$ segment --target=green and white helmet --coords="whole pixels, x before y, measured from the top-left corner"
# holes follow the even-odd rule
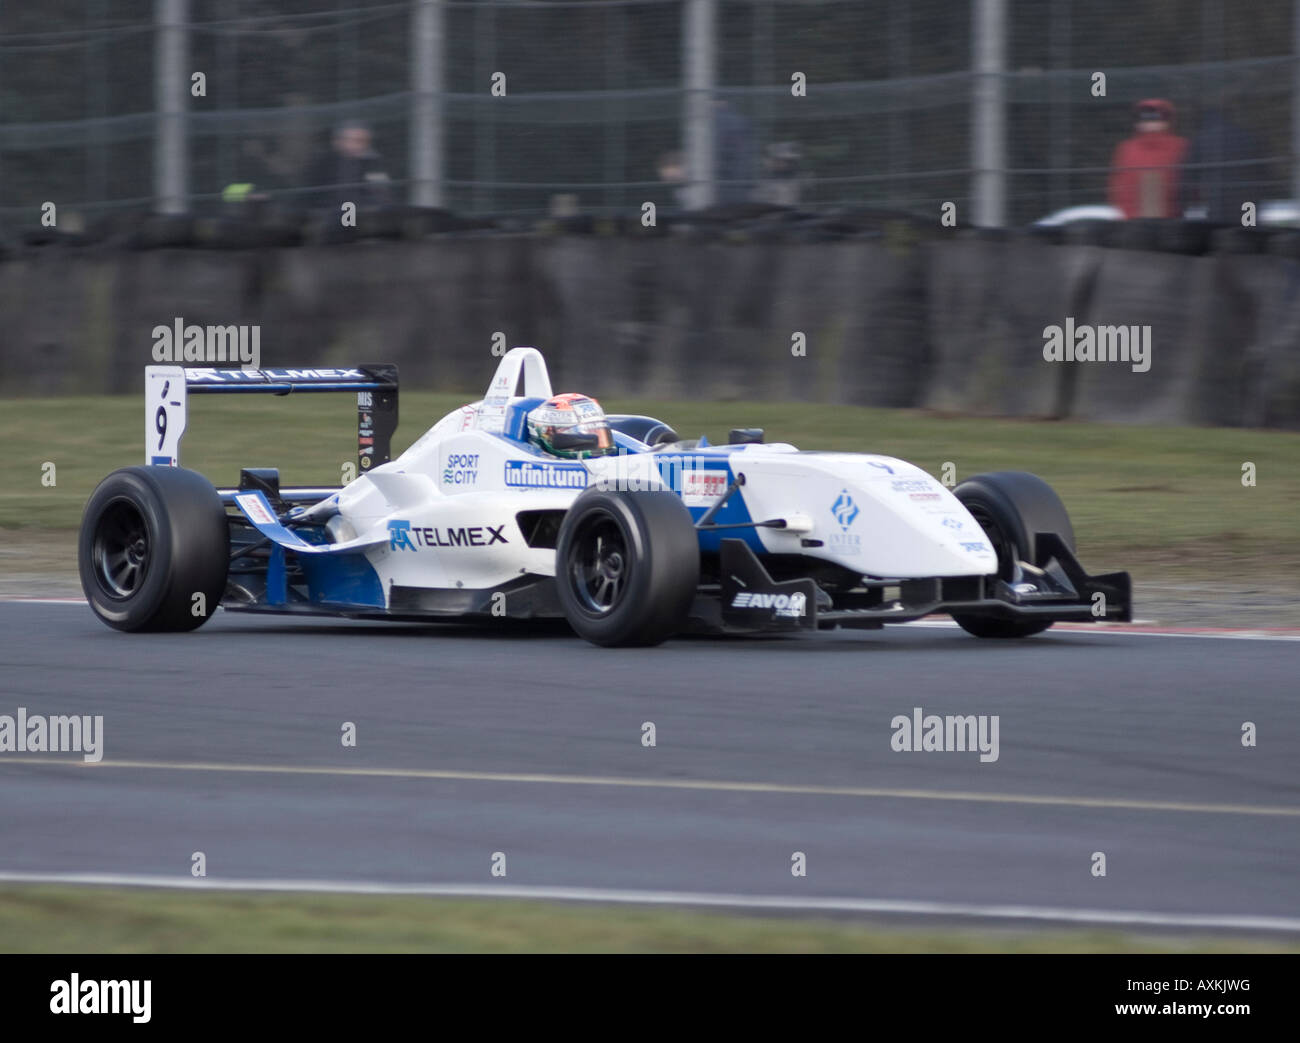
[[[596,400],[578,393],[566,393],[551,397],[528,413],[526,424],[528,441],[550,455],[566,459],[584,459],[616,453],[617,449],[603,409]]]

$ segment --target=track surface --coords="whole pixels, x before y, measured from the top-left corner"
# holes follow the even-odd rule
[[[553,627],[524,632],[268,619],[222,613],[194,635],[122,635],[104,628],[84,605],[0,604],[0,714],[103,714],[106,759],[96,766],[75,755],[0,754],[0,873],[110,873],[189,877],[191,853],[205,852],[209,877],[564,887],[893,900],[1293,918],[1300,909],[1300,642],[1164,638],[1102,632],[1047,634],[1018,644],[977,641],[954,629],[918,628],[747,641],[677,640],[655,650],[598,650]],[[982,764],[975,753],[903,753],[890,750],[891,718],[920,706],[926,712],[1000,715],[1000,759]],[[1241,746],[1242,722],[1257,724],[1258,747]],[[507,855],[507,879],[489,874],[493,852]],[[791,876],[793,851],[807,854],[807,877]],[[339,742],[345,721],[357,724],[357,748]],[[1090,874],[1092,852],[1107,855],[1106,877]],[[642,746],[642,722],[655,723],[657,746]]]

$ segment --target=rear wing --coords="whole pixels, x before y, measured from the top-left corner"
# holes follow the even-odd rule
[[[394,364],[382,364],[340,368],[213,369],[162,365],[147,365],[145,373],[145,462],[151,465],[180,466],[180,443],[187,425],[188,396],[195,394],[290,394],[355,391],[357,395],[357,458],[359,474],[391,459],[391,439],[398,422],[398,370]]]

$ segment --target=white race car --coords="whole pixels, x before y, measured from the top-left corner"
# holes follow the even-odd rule
[[[1044,481],[1024,472],[1001,472],[972,477],[951,491],[916,466],[887,456],[798,450],[790,444],[764,444],[761,429],[732,430],[728,445],[683,440],[664,423],[644,416],[606,415],[581,395],[554,395],[542,355],[533,348],[514,348],[503,357],[485,397],[446,416],[390,463],[388,447],[397,419],[397,375],[394,366],[291,370],[202,369],[151,365],[146,372],[146,466],[120,469],[101,482],[87,503],[79,540],[79,574],[92,610],[108,625],[126,631],[193,630],[220,605],[230,611],[330,615],[366,619],[421,620],[563,617],[578,634],[599,645],[651,645],[682,631],[734,633],[843,627],[871,628],[945,612],[977,637],[1025,637],[1060,621],[1130,620],[1131,586],[1127,572],[1088,576],[1075,558],[1072,526],[1062,502]],[[221,490],[178,462],[190,394],[301,391],[357,392],[359,476],[341,489],[281,488],[276,469],[244,468],[238,488]]]

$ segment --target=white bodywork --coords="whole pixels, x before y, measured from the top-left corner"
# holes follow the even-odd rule
[[[989,574],[997,571],[996,555],[978,524],[946,487],[915,466],[891,457],[831,452],[801,452],[786,444],[755,444],[698,450],[667,448],[578,462],[557,460],[502,435],[509,405],[522,398],[548,398],[552,392],[543,357],[533,348],[515,348],[503,358],[485,399],[446,415],[396,460],[371,470],[307,513],[323,518],[338,513],[328,524],[335,540],[363,550],[388,593],[392,587],[491,589],[525,574],[555,575],[555,549],[528,547],[516,518],[518,511],[566,510],[586,486],[674,489],[698,518],[741,472],[746,480],[733,498],[751,520],[785,519],[788,527],[730,530],[721,535],[746,537],[757,550],[820,557],[874,578],[907,578]]]

